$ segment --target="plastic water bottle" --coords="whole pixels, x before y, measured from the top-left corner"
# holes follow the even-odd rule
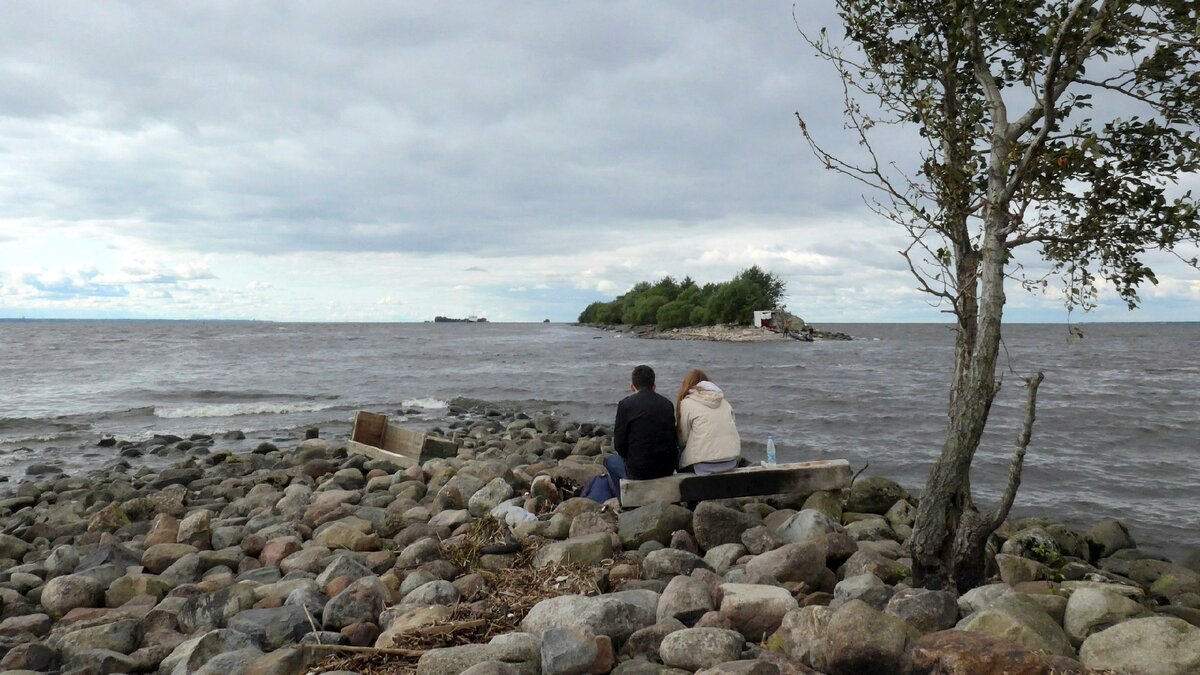
[[[773,466],[777,464],[776,448],[773,435],[768,435],[766,448],[767,464]]]

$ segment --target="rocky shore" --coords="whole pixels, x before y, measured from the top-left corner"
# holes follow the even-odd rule
[[[914,514],[914,498],[884,477],[861,477],[849,491],[701,503],[694,509],[659,503],[628,511],[572,496],[569,488],[600,472],[600,457],[612,448],[608,428],[522,412],[455,408],[440,432],[459,443],[459,457],[406,467],[347,453],[340,443],[319,439],[260,445],[248,454],[232,454],[208,436],[170,441],[190,456],[168,469],[136,468],[122,458],[86,477],[31,475],[0,505],[0,672],[260,675],[313,672],[566,675],[583,673],[749,675],[896,673],[1198,673],[1200,664],[1200,557],[1174,563],[1139,547],[1121,522],[1102,520],[1083,533],[1042,518],[1009,522],[999,531],[992,556],[993,582],[963,595],[912,588],[906,546]]]
[[[611,332],[626,334],[645,339],[693,341],[742,342],[776,342],[788,340],[807,342],[831,340],[852,340],[851,336],[843,333],[820,330],[810,326],[804,326],[801,330],[791,331],[787,336],[769,329],[735,325],[697,326],[665,330],[652,325],[635,326],[631,325],[578,324]]]

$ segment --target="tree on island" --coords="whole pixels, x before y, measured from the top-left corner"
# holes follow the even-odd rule
[[[1033,425],[1040,372],[1026,379],[1027,399],[1006,484],[995,509],[981,509],[972,496],[969,471],[1003,377],[997,366],[1007,278],[1029,290],[1061,285],[1068,308],[1095,306],[1099,283],[1107,282],[1132,310],[1143,282],[1157,283],[1143,253],[1200,243],[1196,200],[1178,186],[1178,177],[1200,169],[1200,148],[1194,130],[1200,120],[1200,69],[1197,10],[1192,0],[1139,3],[1122,0],[896,0],[837,0],[845,27],[846,47],[831,41],[825,31],[804,38],[838,71],[845,86],[845,117],[864,153],[862,161],[835,156],[819,145],[797,112],[803,134],[826,167],[864,183],[883,196],[870,202],[875,212],[906,229],[912,241],[902,253],[920,288],[956,318],[955,364],[944,444],[921,497],[911,540],[914,578],[921,587],[966,590],[985,582],[986,545],[1013,505]],[[879,125],[915,124],[923,143],[919,164],[910,170],[879,158],[869,139]],[[1027,271],[1013,256],[1030,248],[1048,267],[1044,274]]]
[[[626,293],[609,302],[593,302],[579,316],[579,323],[610,325],[624,324],[639,325],[654,325],[665,330],[689,326],[728,324],[750,325],[754,311],[777,308],[786,291],[786,283],[777,275],[753,266],[738,274],[734,279],[722,283],[699,285],[688,276],[678,282],[669,275],[656,283],[640,282]]]

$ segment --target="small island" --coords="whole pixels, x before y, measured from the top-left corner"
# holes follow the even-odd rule
[[[757,342],[785,339],[811,342],[817,340],[850,340],[850,336],[841,333],[821,331],[807,324],[803,319],[788,312],[782,302],[787,284],[776,274],[752,265],[727,282],[699,285],[688,276],[679,282],[669,275],[656,283],[640,282],[626,293],[610,301],[592,302],[579,316],[578,324],[632,334],[642,338],[655,339]]]
[[[486,323],[487,319],[483,317],[471,316],[464,318],[452,318],[438,315],[434,319],[434,323]]]

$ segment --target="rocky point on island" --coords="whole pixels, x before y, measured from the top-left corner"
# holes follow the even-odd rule
[[[708,675],[822,673],[1200,673],[1200,557],[1173,562],[1138,547],[1125,525],[1105,519],[1083,532],[1038,517],[1004,524],[989,551],[992,582],[962,595],[913,587],[907,549],[916,502],[901,486],[881,476],[860,477],[848,491],[702,502],[694,509],[660,502],[630,510],[571,496],[570,488],[601,472],[601,455],[612,450],[609,428],[517,412],[462,416],[443,430],[459,443],[459,456],[406,467],[347,453],[343,444],[315,438],[234,455],[209,438],[187,441],[192,456],[165,470],[131,466],[126,458],[88,476],[30,475],[0,507],[0,671],[256,675],[335,671],[452,674],[704,673]]]

